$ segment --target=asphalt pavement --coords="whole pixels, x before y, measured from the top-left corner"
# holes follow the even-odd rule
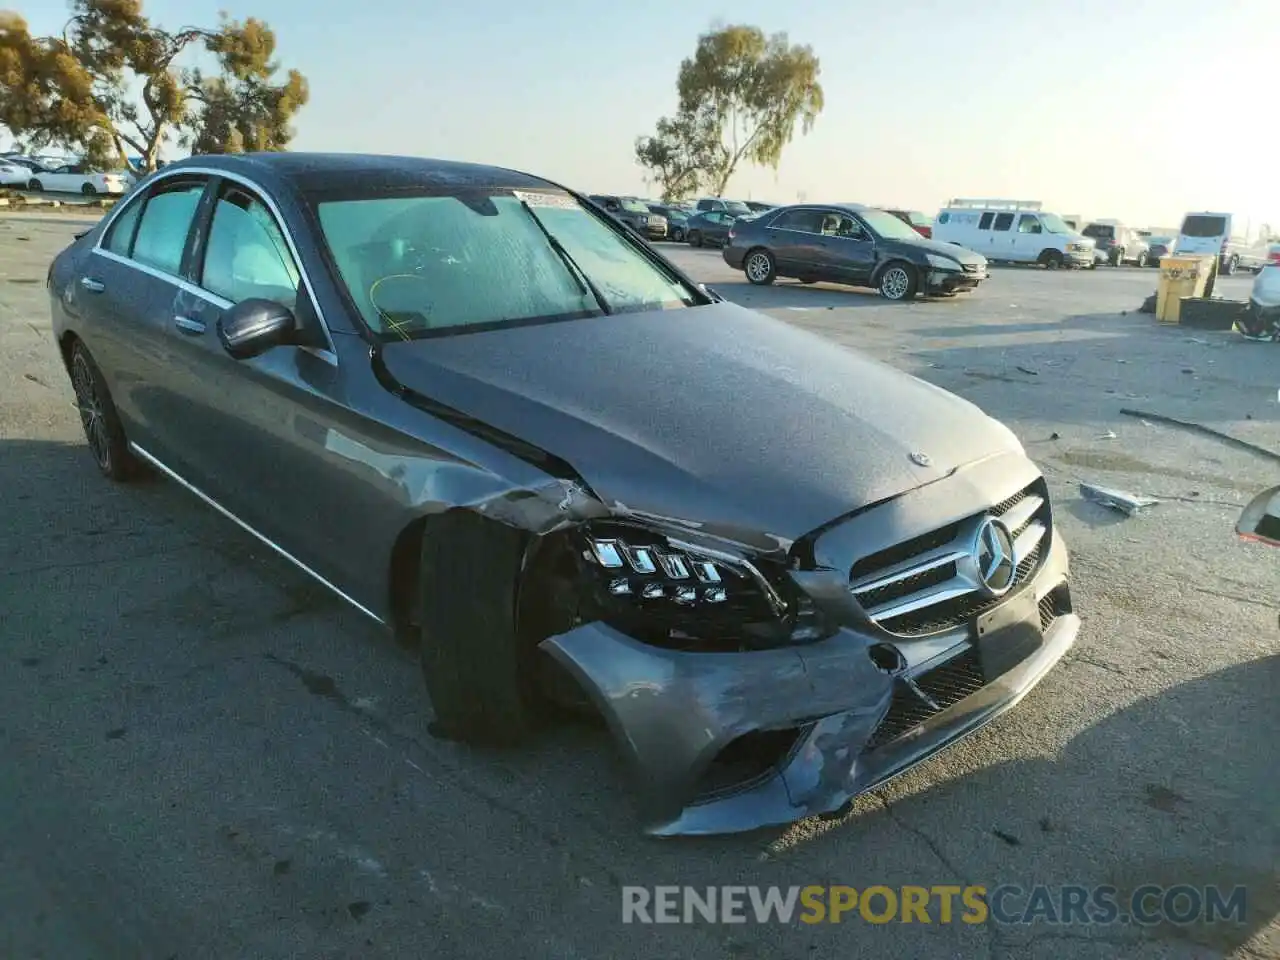
[[[1135,310],[1156,285],[1156,270],[1061,272],[1003,267],[974,295],[904,304],[829,285],[750,287],[712,252],[664,245],[675,259],[728,298],[860,349],[975,402],[1011,425],[1046,474],[1073,558],[1075,602],[1085,621],[1078,647],[1013,712],[857,804],[847,815],[739,837],[657,841],[641,836],[607,735],[589,724],[563,726],[519,754],[477,751],[431,738],[430,709],[413,655],[170,482],[112,486],[94,469],[50,333],[44,279],[50,257],[79,227],[60,218],[0,218],[0,598],[6,657],[0,692],[0,956],[19,958],[679,957],[718,958],[974,957],[1016,960],[1280,957],[1280,815],[1276,751],[1280,738],[1280,552],[1236,541],[1231,526],[1250,496],[1279,481],[1277,463],[1214,439],[1120,413],[1122,407],[1183,418],[1280,451],[1277,346],[1161,325]],[[1136,886],[1143,883],[1248,886],[1246,923],[1184,926],[871,923],[852,915],[839,924],[628,926],[621,922],[621,886],[666,884],[1033,885]],[[1080,497],[1081,480],[1163,499],[1131,519]],[[1247,277],[1220,282],[1223,295],[1245,296]]]

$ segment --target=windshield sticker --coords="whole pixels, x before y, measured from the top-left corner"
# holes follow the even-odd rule
[[[571,197],[566,195],[540,192],[532,192],[513,190],[513,194],[516,198],[532,207],[567,209],[578,209],[580,205]]]

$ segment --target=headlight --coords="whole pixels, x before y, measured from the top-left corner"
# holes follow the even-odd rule
[[[819,633],[812,603],[802,603],[781,569],[768,576],[756,562],[732,552],[695,544],[637,526],[620,523],[594,523],[576,532],[579,573],[579,617],[615,623],[624,632],[650,643],[693,649],[734,649],[771,647],[814,640]]]
[[[956,260],[932,254],[926,254],[927,260],[931,267],[935,269],[949,271],[958,271],[962,270],[961,264]]]

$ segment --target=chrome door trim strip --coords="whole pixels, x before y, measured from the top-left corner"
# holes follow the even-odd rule
[[[261,533],[209,496],[186,480],[154,456],[131,440],[128,447],[134,454],[196,496],[206,504],[247,532],[342,599],[384,627],[387,623],[376,614],[361,604],[314,570],[299,560],[279,545]]]

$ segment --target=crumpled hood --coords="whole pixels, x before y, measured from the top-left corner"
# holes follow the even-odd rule
[[[940,478],[959,465],[1014,447],[1013,435],[968,402],[920,380],[778,320],[725,302],[702,307],[542,324],[385,345],[380,363],[398,384],[546,451],[571,465],[611,509],[677,519],[748,544],[790,541],[844,514]],[[928,456],[928,467],[912,462],[913,452]]]
[[[921,236],[908,240],[887,239],[880,242],[887,248],[896,248],[911,249],[939,255],[958,260],[962,264],[970,264],[979,265],[987,260],[984,256],[969,249],[955,244],[933,240]]]

